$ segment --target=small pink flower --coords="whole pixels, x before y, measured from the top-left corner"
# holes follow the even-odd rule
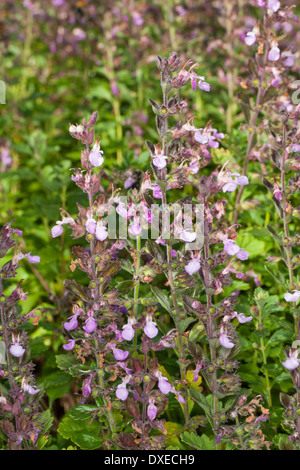
[[[247,33],[245,39],[244,38],[245,43],[249,46],[252,46],[256,41],[256,33],[253,31]]]
[[[77,315],[74,315],[70,317],[69,318],[70,321],[64,323],[64,327],[67,331],[71,331],[77,328],[78,326]]]
[[[273,45],[273,46],[270,50],[268,54],[268,60],[273,61],[278,61],[280,57],[280,50],[277,45]]]
[[[192,275],[199,271],[200,267],[200,261],[196,259],[192,259],[194,260],[189,261],[187,265],[186,265],[184,269],[188,274]]]
[[[149,317],[147,314],[146,324],[144,328],[144,331],[145,335],[151,339],[157,336],[158,332],[158,330],[156,324],[152,319],[150,315]]]
[[[129,354],[129,352],[128,351],[124,351],[120,349],[116,348],[111,349],[113,350],[114,358],[118,361],[122,361],[126,360]]]
[[[106,226],[101,223],[101,221],[98,221],[96,227],[96,238],[101,241],[107,240],[108,234]]]
[[[195,241],[197,234],[195,232],[191,232],[187,230],[183,230],[180,234],[180,239],[185,242],[188,243]]]
[[[157,167],[157,168],[161,170],[167,166],[167,161],[168,157],[166,156],[161,155],[157,155],[153,160],[153,165]]]
[[[238,319],[239,323],[243,324],[244,323],[250,322],[253,318],[252,316],[247,317],[245,316],[241,313],[242,314],[237,314],[236,317]]]
[[[25,352],[25,350],[21,345],[19,341],[19,335],[16,339],[13,334],[12,339],[12,344],[10,348],[10,353],[15,357],[22,357]]]
[[[234,347],[236,345],[230,341],[228,335],[224,333],[221,333],[219,337],[219,339],[220,345],[227,349],[230,349]]]
[[[83,326],[83,328],[87,333],[91,333],[94,332],[97,327],[97,324],[95,320],[91,315],[85,322],[85,326]]]
[[[148,416],[151,421],[155,419],[157,415],[157,408],[154,404],[154,400],[151,396],[149,399],[149,405],[147,409],[147,414]]]
[[[293,370],[299,367],[300,363],[298,357],[298,350],[296,350],[292,352],[292,350],[290,350],[288,356],[284,362],[282,362],[283,366],[288,370]]]
[[[133,318],[129,318],[127,324],[123,326],[122,330],[122,338],[126,340],[130,341],[133,339],[135,332],[134,327],[133,329],[133,324],[136,323],[135,319]]]
[[[238,245],[237,246],[233,240],[227,240],[225,241],[224,242],[224,250],[228,255],[233,256],[237,254],[240,250],[240,248]]]
[[[99,142],[96,142],[93,147],[89,155],[89,160],[91,164],[95,167],[101,166],[103,164],[104,160],[103,155],[102,157],[103,152],[104,151],[100,150],[100,146]]]
[[[294,292],[293,294],[289,293],[285,293],[284,295],[284,299],[288,302],[297,302],[297,301],[300,297],[300,291],[296,290],[292,291]]]
[[[74,339],[70,339],[67,344],[64,344],[63,347],[65,350],[69,351],[75,348],[75,341]]]

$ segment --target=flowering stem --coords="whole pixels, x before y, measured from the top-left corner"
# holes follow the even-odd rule
[[[266,386],[268,401],[268,406],[271,407],[272,405],[271,387],[270,386],[269,374],[267,368],[267,361],[265,352],[266,346],[265,348],[264,340],[263,336],[261,336],[260,341],[260,350],[262,354],[262,356],[264,367],[264,374],[265,378]],[[258,305],[259,314],[258,321],[257,329],[261,329],[263,328],[262,317],[262,311],[260,305]]]
[[[208,321],[207,330],[207,335],[209,343],[210,352],[212,364],[216,359],[216,350],[214,344],[214,335],[213,320],[210,313],[210,309],[212,306],[212,297],[210,292],[211,276],[210,268],[208,264],[209,254],[209,231],[208,222],[205,216],[204,223],[204,279],[206,292],[207,302]],[[215,369],[212,373],[212,386],[211,390],[213,395],[214,403],[214,427],[216,432],[219,426],[218,411],[218,399],[217,392],[218,388],[217,381],[217,373]],[[208,208],[208,204],[206,200],[204,200],[204,212]],[[219,444],[215,447],[219,450]]]
[[[258,88],[255,107],[253,114],[248,126],[248,143],[245,160],[242,173],[243,176],[246,176],[250,159],[251,154],[254,143],[254,138],[256,134],[255,129],[261,107],[261,102],[264,92],[263,84],[265,77],[266,68],[268,60],[269,46],[269,41],[267,41],[267,45],[265,47],[265,51],[264,55],[263,64],[259,67]],[[233,224],[237,223],[238,216],[240,209],[240,204],[244,188],[243,184],[239,189],[236,200],[235,209],[233,219]],[[266,24],[267,18],[267,12],[264,18],[264,24]],[[269,36],[269,29],[268,34]]]
[[[166,240],[167,248],[168,275],[168,279],[171,292],[173,306],[176,312],[177,317],[179,310],[177,298],[174,283],[173,274],[171,266],[172,260],[172,250],[170,240]],[[176,320],[174,320],[177,331],[179,361],[181,380],[183,384],[185,383],[186,371],[184,351],[183,346],[182,335],[179,330]],[[163,115],[162,147],[163,155],[168,156],[168,152],[166,142],[166,134],[168,126],[168,117]],[[184,405],[184,409],[185,423],[188,427],[189,420],[189,416],[188,403],[186,398]],[[162,200],[163,208],[167,208],[167,203],[166,186],[162,191]],[[166,108],[168,104],[168,94],[162,85],[163,95],[163,103]]]
[[[287,144],[286,139],[286,125],[283,125],[283,150],[281,163],[280,167],[281,175],[281,185],[283,208],[283,216],[282,220],[284,229],[284,235],[288,240],[290,235],[289,231],[289,227],[286,218],[287,201],[285,189],[285,167],[286,159],[288,155],[286,148]],[[289,245],[284,248],[287,257],[286,264],[289,274],[289,281],[292,285],[294,281],[293,278],[292,253],[291,246]],[[295,312],[296,303],[293,303],[294,310],[293,311],[294,320],[295,334],[296,339],[299,339],[298,318]]]

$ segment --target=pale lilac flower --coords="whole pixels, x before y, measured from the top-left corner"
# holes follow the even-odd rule
[[[116,390],[116,394],[117,398],[123,401],[124,401],[127,399],[129,392],[126,387],[131,378],[130,376],[126,376],[122,381],[122,383],[117,386]]]
[[[195,241],[197,234],[195,232],[191,232],[187,230],[183,230],[180,234],[180,239],[185,242],[188,243]]]
[[[153,404],[155,403],[153,398],[151,396],[149,399],[149,404],[147,410],[147,414],[149,418],[151,421],[155,419],[157,415],[157,407]]]
[[[108,236],[108,234],[106,226],[102,224],[103,223],[99,220],[97,223],[96,228],[96,238],[101,241],[104,241]]]
[[[129,354],[129,352],[128,351],[124,351],[120,349],[116,348],[112,348],[113,353],[114,357],[117,361],[122,361],[126,360]]]
[[[282,362],[283,366],[288,370],[293,370],[299,367],[300,363],[298,357],[298,350],[292,351],[291,349],[288,356],[284,362]]]
[[[128,321],[128,323],[123,326],[122,331],[122,338],[126,340],[130,341],[133,339],[135,332],[133,325],[134,323],[135,325],[136,321],[134,318],[129,318]]]
[[[15,357],[22,357],[25,352],[25,350],[21,345],[19,341],[19,335],[16,339],[13,334],[12,337],[12,344],[10,348],[10,353]]]
[[[59,236],[63,233],[63,229],[62,225],[54,225],[56,226],[52,227],[51,231],[53,239],[54,238],[55,238]]]
[[[31,256],[31,254],[30,252],[27,256],[28,261],[32,264],[39,263],[40,261],[40,257],[38,256]]]
[[[195,141],[201,144],[207,144],[209,140],[207,135],[206,135],[199,131],[201,130],[196,130],[195,134],[194,132],[194,137]]]
[[[294,65],[295,59],[295,55],[288,51],[289,52],[284,52],[283,55],[285,58],[284,62],[284,66],[289,67],[295,66]]]
[[[139,219],[139,216],[135,216],[133,222],[129,225],[128,230],[129,233],[134,236],[138,236],[141,234],[142,230]]]
[[[83,326],[83,328],[87,333],[91,333],[94,332],[97,327],[97,324],[95,320],[91,315],[85,322],[85,326]]]
[[[277,12],[280,7],[280,1],[276,0],[268,0],[268,8],[272,10],[273,12]]]
[[[300,152],[300,144],[293,144],[291,148],[293,152]]]
[[[84,128],[81,124],[79,125],[72,125],[72,123],[69,127],[69,132],[72,134],[76,134],[80,135],[84,133]]]
[[[64,344],[63,347],[65,350],[69,351],[75,348],[75,341],[74,339],[70,339],[67,344]]]
[[[248,259],[249,253],[249,252],[243,249],[240,249],[240,250],[236,255],[237,258],[243,261]]]
[[[284,299],[288,302],[297,302],[297,301],[300,297],[300,291],[296,290],[292,291],[294,292],[293,294],[289,293],[285,293],[284,295]]]
[[[204,91],[209,92],[210,90],[210,84],[206,82],[200,80],[198,84],[199,89],[200,89]]]
[[[95,220],[92,216],[89,216],[86,221],[86,231],[90,234],[94,235],[96,230],[96,224],[97,224]]]
[[[227,192],[231,192],[235,191],[238,185],[244,186],[249,184],[249,179],[245,176],[240,176],[239,173],[235,172],[228,175],[224,178],[228,180],[227,181],[225,185],[223,186],[222,190],[224,193]],[[235,177],[234,179],[231,177]]]
[[[72,225],[76,223],[72,217],[63,217],[63,220],[61,221],[56,221],[56,225],[51,229],[52,237],[55,238],[63,233],[63,230],[62,225],[67,224],[68,224]]]
[[[153,321],[151,316],[149,315],[147,315],[146,319],[146,323],[144,329],[144,331],[145,335],[151,339],[157,336],[158,332],[158,330],[155,322]]]
[[[82,29],[77,27],[78,28],[75,28],[72,32],[73,35],[76,41],[80,41],[86,38],[86,34]]]
[[[244,323],[250,322],[253,318],[252,316],[246,317],[244,314],[240,313],[241,314],[237,314],[236,317],[238,319],[239,323],[243,324]]]
[[[237,246],[233,240],[225,240],[224,243],[224,250],[228,255],[233,256],[237,254],[240,250],[240,248],[238,245]]]
[[[225,333],[221,333],[219,337],[219,339],[220,345],[227,349],[230,349],[234,347],[235,346],[234,343],[231,342],[227,334]]]
[[[77,316],[76,314],[70,317],[69,316],[69,321],[64,323],[64,327],[67,331],[71,331],[77,328],[78,326]]]
[[[184,268],[186,272],[190,275],[192,275],[199,271],[200,267],[200,261],[197,259],[192,259],[192,260],[188,262],[188,263]]]
[[[90,153],[89,154],[89,160],[91,164],[95,167],[98,167],[102,165],[104,161],[103,155],[102,157],[103,152],[104,151],[100,150],[100,143],[97,141],[94,145]]]
[[[23,390],[31,395],[33,395],[37,394],[40,390],[35,386],[30,385],[27,383],[25,378],[23,377],[21,385],[21,387]]]
[[[273,45],[268,54],[268,60],[273,61],[278,61],[280,57],[280,50],[277,45]]]
[[[153,164],[160,170],[166,167],[167,163],[167,161],[168,157],[163,155],[158,154],[153,160]]]
[[[244,38],[245,43],[249,46],[252,46],[256,41],[256,31],[254,30],[252,31],[247,33],[245,39]]]
[[[158,379],[158,387],[163,394],[167,394],[170,393],[171,389],[171,386],[166,377],[163,377],[161,372],[157,370],[155,374]]]
[[[91,393],[92,389],[91,391],[90,383],[91,379],[88,379],[81,389],[83,394],[83,397],[87,398]]]

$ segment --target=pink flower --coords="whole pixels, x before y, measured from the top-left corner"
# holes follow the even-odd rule
[[[92,379],[88,379],[88,381],[83,385],[82,390],[81,388],[84,397],[87,398],[91,393],[90,380]]]
[[[288,370],[293,370],[299,367],[300,363],[298,359],[298,350],[296,350],[292,352],[292,350],[290,350],[288,356],[284,362],[282,362],[283,366]]]
[[[96,228],[96,222],[93,217],[89,217],[86,222],[86,228],[87,232],[93,235],[95,234]]]
[[[129,318],[127,324],[123,326],[122,330],[122,338],[126,340],[130,341],[133,339],[135,332],[134,327],[133,329],[133,324],[136,323],[135,319],[133,318]]]
[[[117,386],[116,393],[117,398],[123,401],[124,401],[127,399],[129,392],[126,387],[131,378],[130,376],[126,376],[123,380],[122,383]]]
[[[159,378],[158,376],[158,387],[159,389],[162,393],[167,395],[171,390],[171,386],[166,377],[163,377],[162,374]]]
[[[108,234],[106,226],[101,223],[101,221],[98,221],[96,227],[96,237],[98,240],[103,241],[108,237]]]
[[[185,242],[188,243],[195,241],[197,234],[195,232],[191,232],[187,230],[183,230],[180,234],[180,239]]]
[[[75,341],[74,339],[70,339],[67,344],[64,344],[63,347],[65,350],[69,351],[75,348]]]
[[[256,41],[256,33],[253,31],[247,33],[244,42],[245,40],[245,42],[248,46],[252,46]]]
[[[91,315],[85,322],[85,326],[83,326],[83,328],[87,333],[91,333],[94,332],[97,327],[97,324],[95,320]]]
[[[15,357],[22,357],[25,352],[25,350],[21,345],[19,341],[19,335],[16,339],[13,334],[12,339],[12,344],[10,348],[10,353]]]
[[[199,271],[200,267],[200,261],[196,259],[194,259],[190,261],[189,262],[185,267],[185,271],[189,274],[192,275]]]
[[[74,316],[69,317],[70,322],[66,322],[64,323],[64,327],[67,331],[71,331],[77,328],[78,326],[77,315],[72,315]]]
[[[221,333],[219,337],[219,339],[220,345],[227,349],[230,349],[234,347],[235,346],[234,343],[231,342],[227,334],[225,333]]]
[[[248,259],[249,253],[250,252],[243,250],[245,249],[240,249],[240,251],[236,254],[237,258],[243,261]]]
[[[95,167],[101,166],[103,164],[104,160],[103,156],[102,158],[103,151],[101,149],[100,151],[100,146],[99,142],[96,142],[93,147],[89,155],[89,160],[91,164]]]
[[[242,314],[237,314],[236,317],[238,319],[239,323],[243,324],[249,322],[254,318],[251,316],[247,317],[243,315],[245,314],[240,313]]]
[[[60,225],[54,225],[56,226],[52,227],[51,231],[53,239],[54,238],[56,238],[56,237],[61,235],[63,232],[63,227]]]
[[[139,220],[139,216],[135,217],[134,216],[134,221],[129,225],[128,230],[129,233],[134,236],[138,236],[141,234],[142,230]]]
[[[144,331],[145,335],[151,339],[157,336],[158,332],[158,330],[156,324],[152,319],[150,315],[149,317],[147,314],[146,320],[146,324],[144,328]]]
[[[240,247],[237,245],[236,245],[234,241],[230,240],[226,240],[225,242],[224,240],[224,250],[228,255],[233,256],[237,254],[240,250]]]
[[[293,294],[289,293],[285,293],[284,295],[284,299],[288,302],[297,302],[297,301],[300,297],[300,291],[296,290],[292,291],[294,292]]]
[[[116,348],[111,349],[113,350],[114,358],[118,361],[122,361],[126,360],[129,354],[129,352],[128,351],[124,351],[120,349]]]
[[[160,170],[166,167],[167,163],[167,161],[168,157],[166,156],[161,155],[157,155],[153,160],[153,164]]]
[[[206,82],[200,80],[198,84],[199,89],[200,89],[204,91],[209,92],[210,90],[210,84],[209,84]]]
[[[277,45],[273,45],[273,46],[270,50],[268,54],[268,60],[273,61],[278,61],[280,57],[280,50]]]
[[[151,396],[149,399],[149,405],[147,409],[147,414],[148,416],[151,421],[155,419],[157,415],[157,408],[154,404],[154,400]]]
[[[270,8],[273,12],[277,12],[280,7],[280,2],[277,0],[268,0],[268,8]]]

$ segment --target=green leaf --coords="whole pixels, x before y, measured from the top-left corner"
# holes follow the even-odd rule
[[[103,440],[100,436],[101,424],[95,420],[91,421],[92,417],[92,412],[96,411],[98,407],[87,405],[75,405],[65,416],[62,420],[58,428],[58,432],[66,439],[69,439],[83,450],[93,450],[101,447]]]
[[[171,311],[171,306],[168,297],[162,290],[155,286],[150,286],[150,288],[153,293],[156,297],[162,306],[170,313]]]
[[[181,436],[181,440],[185,443],[194,448],[198,450],[215,450],[216,448],[214,440],[215,439],[211,439],[203,433],[201,436],[185,431]]]
[[[187,318],[178,322],[177,323],[178,332],[181,334],[184,333],[188,326],[192,323],[196,321],[196,319],[191,317]]]

